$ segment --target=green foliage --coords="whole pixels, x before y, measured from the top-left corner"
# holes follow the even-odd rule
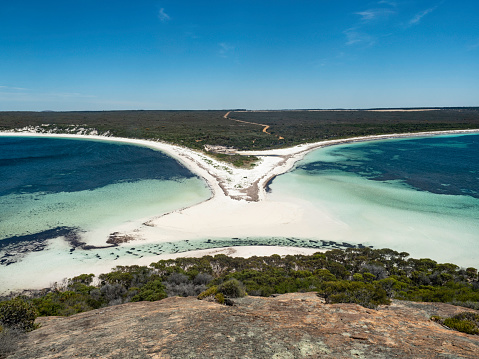
[[[362,274],[363,278],[364,281],[370,283],[376,279],[376,276],[371,273],[367,272],[366,272]]]
[[[88,292],[77,292],[70,290],[65,291],[59,291],[51,292],[41,297],[32,299],[32,302],[35,306],[40,316],[67,316],[82,312],[91,310],[100,307],[101,302],[96,301],[90,296]]]
[[[460,313],[448,318],[442,318],[434,315],[431,319],[440,323],[452,329],[469,334],[479,335],[479,314],[470,312],[462,312]]]
[[[215,300],[220,304],[225,304],[225,298],[223,294],[221,293],[217,293],[215,296]]]
[[[218,292],[218,287],[216,286],[212,286],[198,295],[197,298],[200,300],[204,299],[208,297],[216,295]]]
[[[450,281],[441,286],[425,285],[410,286],[400,295],[398,295],[398,299],[401,299],[417,301],[438,302],[444,302],[449,303],[457,301],[466,302],[468,301],[479,302],[479,291],[474,289],[472,285],[468,283]]]
[[[479,334],[479,328],[474,322],[467,320],[461,320],[453,318],[448,318],[444,320],[444,325],[455,330],[469,334]]]
[[[85,285],[89,285],[92,283],[94,276],[95,278],[94,274],[83,274],[79,275],[68,280],[69,284],[70,285],[77,283],[80,283]]]
[[[479,110],[475,108],[447,109],[419,112],[379,112],[358,110],[336,111],[291,111],[231,112],[227,119],[224,118],[226,111],[112,111],[90,112],[0,112],[0,131],[37,125],[47,131],[53,131],[57,133],[76,133],[78,127],[92,129],[118,137],[137,138],[169,142],[199,150],[203,149],[205,144],[232,147],[242,150],[257,150],[286,147],[329,139],[382,134],[479,128]],[[239,166],[246,166],[251,163],[249,158],[231,160]],[[270,126],[268,130],[271,134],[262,132],[265,125]],[[258,125],[234,121],[233,119],[260,124]]]
[[[127,288],[128,288],[133,285],[132,284],[134,277],[132,273],[126,272],[119,270],[115,271],[113,271],[106,274],[101,274],[99,278],[104,281],[111,284],[119,284]]]
[[[236,298],[243,297],[247,294],[246,293],[244,286],[240,281],[234,278],[221,283],[217,288],[217,291],[227,297],[232,298]]]
[[[24,331],[30,331],[35,329],[34,321],[38,314],[36,310],[32,304],[28,302],[21,298],[18,297],[13,299],[1,302],[0,303],[0,324],[4,327],[11,328],[15,328]]]
[[[363,275],[359,273],[355,273],[353,276],[353,280],[356,281],[362,281],[360,282],[364,281]]]
[[[291,292],[316,291],[325,296],[330,303],[343,302],[356,303],[370,307],[388,303],[391,298],[418,301],[446,302],[479,310],[479,285],[476,268],[463,269],[451,263],[441,264],[429,259],[412,259],[407,252],[397,252],[390,249],[350,248],[345,250],[333,250],[308,256],[298,255],[240,258],[233,258],[225,255],[207,256],[199,258],[181,258],[158,261],[148,266],[118,266],[109,273],[101,274],[97,281],[92,274],[85,274],[69,279],[64,286],[37,293],[29,300],[41,315],[70,315],[84,311],[132,301],[159,300],[168,296],[196,296],[218,301],[215,297],[220,292],[225,298],[240,296],[244,294],[266,296]]]
[[[166,298],[167,296],[165,289],[165,287],[161,281],[162,280],[156,280],[149,282],[140,288],[137,294],[131,298],[131,302],[146,301],[157,301]]]
[[[335,281],[333,282],[326,282],[321,285],[318,295],[324,297],[327,303],[355,303],[365,307],[374,309],[379,305],[385,305],[390,304],[390,300],[387,295],[386,291],[380,286],[376,284],[367,283],[355,281]]]
[[[317,269],[313,272],[316,277],[317,277],[319,281],[332,281],[336,280],[336,277],[327,269]]]
[[[248,168],[254,167],[259,158],[255,156],[245,155],[234,154],[230,155],[226,154],[216,153],[209,152],[208,154],[212,157],[224,162],[230,163],[237,167]]]

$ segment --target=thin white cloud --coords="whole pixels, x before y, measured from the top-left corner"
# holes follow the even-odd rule
[[[409,22],[409,25],[415,25],[419,23],[422,19],[424,17],[435,10],[436,10],[437,6],[431,8],[429,8],[416,14]]]
[[[397,3],[393,1],[383,0],[382,0],[377,3],[379,4],[384,4],[394,7],[398,6],[397,5]]]
[[[235,47],[226,43],[219,43],[220,48],[219,51],[220,56],[226,58],[235,48]]]
[[[378,8],[372,8],[353,13],[361,18],[351,27],[343,31],[343,32],[346,37],[346,41],[345,45],[349,46],[358,44],[370,46],[374,45],[376,41],[376,37],[369,34],[369,32],[374,31],[374,26],[389,21],[389,17],[396,14],[396,10],[379,6]],[[378,2],[383,4],[383,1]]]
[[[343,32],[346,36],[347,42],[346,40],[346,45],[348,46],[361,44],[365,44],[369,46],[373,45],[375,41],[374,40],[371,36],[365,33],[358,30],[359,29],[354,27],[348,29]]]
[[[158,15],[159,19],[163,22],[169,21],[170,20],[170,16],[166,13],[164,8],[161,8],[159,11]]]
[[[392,10],[388,9],[368,9],[368,10],[357,12],[354,14],[361,16],[361,20],[364,22],[368,22],[373,20],[385,18],[389,16],[390,15],[396,13]]]
[[[29,89],[17,87],[5,86],[0,86],[1,89],[12,90],[21,91],[25,91]]]
[[[366,21],[374,19],[377,15],[374,11],[370,10],[366,10],[368,11],[357,12],[356,14],[361,16],[363,18],[360,20]]]

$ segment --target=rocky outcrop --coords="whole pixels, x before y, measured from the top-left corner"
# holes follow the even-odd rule
[[[284,294],[275,298],[247,297],[235,300],[235,306],[229,307],[209,302],[200,301],[193,297],[183,298],[175,297],[156,302],[131,303],[92,311],[65,318],[61,317],[38,318],[42,327],[30,333],[20,344],[20,349],[9,358],[183,358],[427,358],[477,358],[479,351],[479,336],[469,335],[450,330],[428,319],[433,315],[446,316],[455,314],[466,309],[439,303],[419,303],[394,301],[392,305],[373,310],[351,304],[326,304],[313,293]]]

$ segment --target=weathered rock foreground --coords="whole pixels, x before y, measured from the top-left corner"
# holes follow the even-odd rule
[[[15,354],[10,358],[255,358],[477,358],[479,351],[479,337],[456,332],[445,328],[429,319],[431,315],[445,316],[454,314],[465,309],[441,303],[417,303],[396,301],[391,306],[373,310],[350,304],[326,305],[313,293],[285,294],[276,298],[248,297],[236,300],[236,306],[228,307],[192,298],[169,298],[159,302],[131,303],[83,313],[66,318],[54,317],[39,319],[43,327],[30,333]]]

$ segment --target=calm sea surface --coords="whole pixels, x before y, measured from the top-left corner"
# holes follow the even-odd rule
[[[297,170],[304,171],[313,176],[328,173],[346,173],[358,175],[376,181],[397,181],[418,190],[447,195],[464,195],[479,198],[479,135],[465,135],[463,136],[443,136],[414,139],[397,139],[331,147],[323,150],[318,159],[312,157],[309,161],[298,166]]]
[[[320,210],[321,216],[328,216],[330,228],[326,230],[317,224],[317,236],[311,239],[317,241],[370,245],[376,248],[387,247],[408,252],[415,256],[476,266],[479,256],[479,135],[454,135],[365,142],[333,146],[313,151],[290,172],[277,177],[272,184],[269,198],[282,201],[292,199],[306,201]],[[46,239],[65,234],[54,230],[64,229],[107,236],[113,228],[129,221],[149,217],[199,203],[211,195],[204,181],[195,176],[176,161],[160,152],[138,146],[100,141],[22,137],[0,137],[0,244],[37,238]],[[174,243],[173,252],[218,246],[206,238],[198,242]],[[117,247],[113,253],[110,249],[91,251],[83,255],[110,257],[129,254]],[[247,244],[286,245],[291,239],[248,239]],[[167,249],[145,248],[145,254],[160,253]],[[229,246],[239,244],[241,238],[228,239]],[[135,251],[142,250],[137,242]],[[301,245],[301,238],[297,243],[288,245]]]
[[[197,203],[209,197],[210,193],[204,182],[172,158],[152,149],[132,145],[102,141],[50,138],[22,137],[0,137],[0,240],[17,236],[31,236],[59,227],[65,226],[88,230],[97,227],[117,224],[131,219],[160,214],[172,210]]]
[[[313,205],[331,218],[334,224],[329,230],[326,238],[321,237],[324,230],[320,225],[317,229],[318,238],[357,243],[400,250],[419,256],[460,263],[479,263],[479,134],[469,135],[455,135],[373,141],[327,147],[311,152],[290,172],[276,178],[271,185],[271,198],[279,199],[291,197],[303,200]]]

